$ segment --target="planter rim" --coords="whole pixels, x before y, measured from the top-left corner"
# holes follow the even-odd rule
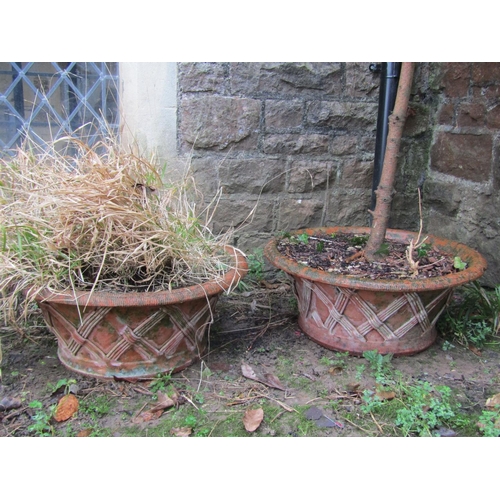
[[[210,297],[224,292],[233,289],[246,274],[248,270],[245,254],[240,250],[230,245],[225,245],[224,250],[233,258],[233,264],[229,271],[217,279],[194,285],[165,291],[145,292],[125,292],[127,293],[98,291],[90,292],[86,291],[78,292],[59,292],[46,289],[41,291],[37,295],[37,300],[92,307],[137,307],[165,305]]]
[[[299,263],[281,254],[277,249],[277,244],[280,238],[274,238],[265,245],[264,254],[271,264],[291,275],[312,281],[338,286],[362,290],[408,292],[431,290],[438,290],[458,286],[477,279],[483,275],[487,267],[487,262],[481,254],[461,243],[451,240],[430,235],[426,235],[430,244],[431,243],[442,251],[456,255],[468,264],[467,268],[459,272],[439,277],[416,279],[378,279],[374,280],[364,277],[349,276],[321,271]],[[367,227],[345,226],[310,228],[300,230],[290,231],[290,234],[301,234],[305,232],[309,235],[322,232],[326,234],[343,233],[369,234],[371,229]],[[386,233],[386,238],[392,241],[406,243],[417,237],[418,233],[404,230],[388,229]]]

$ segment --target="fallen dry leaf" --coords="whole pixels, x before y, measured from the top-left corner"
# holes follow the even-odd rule
[[[343,369],[341,366],[334,366],[329,368],[329,373],[332,375],[336,375],[342,373]]]
[[[243,363],[242,362],[241,368],[243,376],[250,379],[254,380],[259,381],[259,379],[254,371],[250,365]]]
[[[262,376],[257,375],[251,366],[242,362],[241,368],[243,376],[252,380],[254,380],[270,387],[275,388],[281,390],[286,390],[281,383],[277,377],[273,374],[267,373]]]
[[[497,394],[496,394],[487,400],[485,406],[488,408],[495,408],[495,406],[500,405],[500,393],[499,393]]]
[[[77,435],[76,437],[87,437],[91,434],[93,429],[89,428],[87,429],[81,430]]]
[[[248,409],[245,413],[244,418],[243,416],[243,421],[245,428],[248,432],[252,432],[256,430],[260,425],[263,419],[264,415],[262,408],[256,409]]]
[[[472,352],[476,355],[480,357],[482,356],[482,352],[477,348],[474,346],[468,346],[469,350]]]
[[[395,398],[396,396],[395,392],[393,391],[391,391],[377,390],[375,394],[382,400],[391,400]]]
[[[347,391],[350,392],[355,393],[362,392],[360,388],[360,383],[356,383],[356,382],[354,383],[348,383],[346,389],[347,387]]]
[[[269,386],[280,390],[285,391],[286,389],[282,384],[280,380],[273,374],[269,373],[265,373],[264,376],[265,381],[263,381],[263,383]]]
[[[173,406],[177,405],[178,397],[177,393],[174,393],[171,397],[164,393],[158,392],[157,395],[157,403],[150,410],[154,412],[160,410],[164,410]]]
[[[72,394],[68,394],[64,396],[59,400],[54,416],[54,419],[58,422],[65,421],[72,417],[77,410],[78,410],[79,404],[78,400],[76,396]]]
[[[171,431],[171,435],[178,437],[187,437],[191,435],[192,433],[192,428],[188,427],[183,427],[179,428],[172,428]]]
[[[282,286],[282,284],[280,283],[272,284],[265,280],[261,280],[261,284],[263,284],[265,288],[270,289],[276,289]]]
[[[146,411],[142,412],[132,420],[134,424],[135,423],[140,423],[147,422],[149,421],[158,419],[163,414],[163,410],[161,408],[160,410],[152,411]]]

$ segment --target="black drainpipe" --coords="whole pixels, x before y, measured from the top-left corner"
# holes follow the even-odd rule
[[[375,150],[374,166],[372,190],[372,200],[371,209],[375,209],[376,197],[375,192],[380,181],[387,140],[389,117],[393,110],[395,102],[399,80],[401,66],[401,62],[384,62],[379,64],[371,64],[369,68],[372,72],[381,72],[379,96],[379,102]],[[371,216],[370,218],[370,226],[371,224]]]

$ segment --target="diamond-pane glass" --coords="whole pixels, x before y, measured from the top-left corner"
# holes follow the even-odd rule
[[[67,135],[74,135],[91,144],[110,134],[117,135],[119,126],[118,103],[118,63],[92,62],[74,62],[68,63],[44,62],[28,63],[0,62],[0,147],[3,152],[9,151],[22,141],[26,134],[40,144]]]

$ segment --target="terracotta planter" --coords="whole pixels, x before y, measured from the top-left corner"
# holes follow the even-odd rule
[[[272,264],[293,277],[299,308],[299,326],[310,338],[326,348],[358,355],[368,350],[376,350],[382,354],[408,355],[419,352],[429,347],[436,339],[436,322],[450,299],[452,288],[480,278],[487,267],[485,259],[477,252],[460,243],[428,235],[428,242],[441,250],[459,257],[469,265],[461,272],[442,277],[421,279],[391,280],[372,280],[368,278],[350,277],[313,269],[286,257],[277,250],[277,238],[270,241],[264,249],[264,255]],[[318,232],[367,234],[371,229],[360,227],[331,227],[296,231],[295,234],[305,233],[312,235]],[[417,237],[416,233],[398,230],[387,230],[387,240],[407,243]]]
[[[205,332],[213,317],[213,310],[220,295],[225,291],[237,285],[248,269],[245,257],[240,251],[232,247],[226,247],[226,251],[232,256],[234,261],[230,270],[218,280],[171,291],[114,293],[97,292],[77,294],[76,298],[72,293],[53,293],[46,290],[37,297],[37,302],[43,313],[45,321],[58,340],[58,353],[60,361],[69,369],[79,373],[105,379],[116,378],[133,379],[151,378],[160,373],[180,371],[199,359],[206,349],[207,343]]]

